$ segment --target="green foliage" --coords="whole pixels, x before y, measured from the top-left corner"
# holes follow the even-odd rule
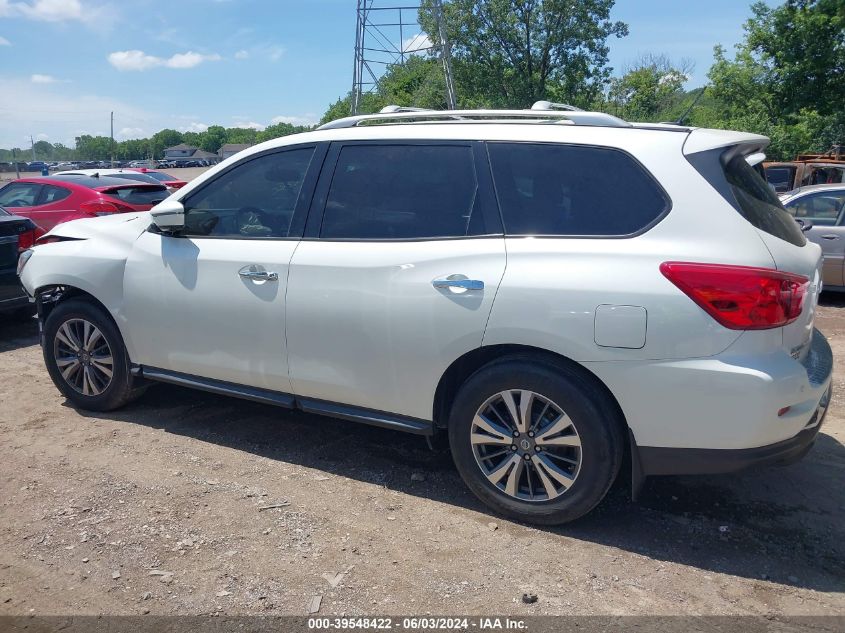
[[[627,36],[628,26],[621,22],[611,22],[609,15],[616,0],[453,0],[443,5],[446,33],[451,46],[457,95],[461,105],[473,107],[527,107],[537,100],[548,99],[586,106],[600,95],[612,74],[608,65],[608,38]],[[420,11],[420,23],[434,43],[439,41],[431,0],[425,0]]]
[[[668,116],[669,111],[673,110],[682,99],[684,94],[683,87],[687,80],[691,67],[690,63],[674,64],[664,56],[646,55],[626,70],[622,76],[611,79],[604,109],[627,120],[652,122],[662,120],[676,120],[683,112],[674,117]]]

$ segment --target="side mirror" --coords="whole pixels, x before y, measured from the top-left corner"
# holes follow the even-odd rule
[[[185,220],[185,212],[184,205],[180,202],[175,200],[167,199],[153,207],[150,211],[153,223],[164,232],[175,232],[184,228]]]

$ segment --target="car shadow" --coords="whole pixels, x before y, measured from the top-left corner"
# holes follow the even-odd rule
[[[807,458],[787,468],[770,468],[727,476],[649,478],[637,503],[631,502],[624,475],[594,512],[574,523],[552,528],[535,528],[554,535],[605,545],[662,561],[694,567],[699,570],[805,587],[820,591],[845,592],[845,503],[840,481],[845,463],[845,446],[823,432]],[[422,437],[166,385],[155,385],[140,400],[123,410],[106,414],[83,414],[143,425],[272,459],[316,469],[493,516],[464,486],[445,447],[430,449]],[[411,473],[423,473],[424,481],[411,480]]]
[[[34,316],[30,318],[12,314],[4,314],[0,313],[0,352],[5,352],[38,344],[38,324],[37,320]]]
[[[819,304],[823,306],[832,307],[845,307],[845,292],[837,292],[825,291],[820,294],[819,299]]]

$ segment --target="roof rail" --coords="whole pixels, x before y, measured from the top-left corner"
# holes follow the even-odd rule
[[[319,126],[318,130],[350,128],[370,124],[406,124],[422,122],[462,122],[466,123],[477,122],[502,122],[561,123],[601,127],[633,127],[630,123],[606,113],[575,110],[550,110],[546,109],[512,110],[481,109],[477,110],[436,110],[412,109],[389,105],[378,114],[353,116],[335,120]]]
[[[583,111],[582,109],[568,104],[552,102],[544,100],[535,102],[531,107],[531,110],[547,111],[552,110],[575,111]]]

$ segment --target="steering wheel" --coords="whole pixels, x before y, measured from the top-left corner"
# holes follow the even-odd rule
[[[265,237],[272,234],[273,230],[269,225],[267,213],[258,207],[250,206],[240,208],[236,213],[235,218],[238,232],[243,235],[257,237]]]

